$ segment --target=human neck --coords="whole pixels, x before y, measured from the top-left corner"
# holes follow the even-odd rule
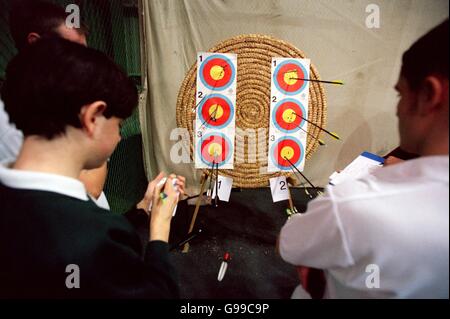
[[[22,148],[15,163],[13,165],[13,169],[25,170],[48,173],[66,176],[78,179],[78,178],[83,167],[83,162],[81,153],[69,137],[65,136],[49,140],[43,137],[34,136],[30,136],[25,138]]]
[[[447,130],[447,134],[438,134],[438,135],[434,137],[430,137],[426,143],[424,143],[422,148],[419,153],[423,156],[444,155],[449,155],[449,139],[448,128]]]

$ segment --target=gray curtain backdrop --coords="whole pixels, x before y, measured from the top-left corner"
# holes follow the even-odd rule
[[[224,40],[237,35],[255,33],[269,35],[288,42],[302,50],[317,68],[323,80],[341,79],[345,82],[344,86],[325,86],[328,104],[327,128],[340,134],[342,141],[334,141],[323,135],[327,143],[327,147],[321,147],[305,165],[305,174],[317,185],[322,186],[328,184],[328,177],[334,170],[343,168],[363,150],[383,155],[398,145],[396,110],[397,97],[393,88],[397,80],[401,62],[401,55],[416,39],[448,16],[449,4],[448,0],[389,0],[367,1],[334,0],[330,1],[307,0],[141,0],[143,57],[146,67],[145,79],[147,84],[141,97],[140,110],[144,155],[148,178],[152,178],[158,171],[174,172],[188,177],[188,191],[197,191],[200,173],[194,169],[194,164],[173,164],[170,158],[170,151],[176,141],[170,141],[170,133],[176,126],[176,99],[181,84],[188,70],[196,60],[196,52],[205,51]],[[372,3],[380,7],[380,28],[366,28],[366,7]],[[429,50],[440,49],[438,44]]]

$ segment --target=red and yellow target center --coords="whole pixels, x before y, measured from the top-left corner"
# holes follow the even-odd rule
[[[287,123],[293,123],[296,119],[296,113],[291,109],[286,109],[282,114],[283,121]]]
[[[220,66],[216,65],[210,69],[210,75],[213,80],[218,81],[222,79],[223,79],[224,75],[225,75],[224,68]]]
[[[288,146],[283,146],[280,153],[282,159],[284,159],[286,158],[290,160],[294,157],[294,149],[292,147]]]
[[[294,85],[298,80],[298,74],[297,70],[291,70],[284,73],[284,82],[289,85]]]
[[[211,118],[218,119],[222,117],[224,113],[224,111],[223,107],[219,104],[213,104],[209,109],[208,113]]]
[[[222,146],[218,143],[211,143],[208,147],[208,153],[212,158],[221,156],[222,152]]]

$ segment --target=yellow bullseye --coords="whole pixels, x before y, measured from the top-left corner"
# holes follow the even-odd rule
[[[216,65],[210,69],[210,75],[212,79],[216,81],[221,80],[224,76],[224,68],[220,66]]]
[[[298,75],[297,70],[290,70],[292,71],[287,71],[284,75],[284,80],[286,84],[290,85],[294,85],[298,80],[297,81]]]
[[[211,143],[208,148],[208,152],[210,156],[214,157],[219,156],[222,154],[222,146],[218,143]]]
[[[290,160],[294,155],[294,151],[292,147],[288,146],[284,146],[281,151],[280,154],[282,159],[286,158]]]
[[[221,105],[217,104],[213,104],[209,109],[209,113],[210,117],[217,119],[221,118],[223,115],[224,111]]]
[[[293,123],[295,121],[296,117],[296,116],[295,112],[291,109],[288,109],[283,112],[282,117],[284,121],[284,122],[289,123]]]

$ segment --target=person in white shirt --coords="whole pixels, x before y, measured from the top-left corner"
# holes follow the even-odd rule
[[[401,148],[409,152],[419,154],[419,158],[381,168],[364,177],[335,186],[328,186],[325,195],[310,202],[306,214],[298,214],[290,218],[282,228],[279,239],[279,251],[284,260],[295,265],[323,269],[326,277],[325,298],[449,298],[449,157],[448,46],[448,19],[417,41],[403,56],[401,73],[396,88],[400,96],[397,108]],[[299,286],[292,297],[305,295]]]
[[[21,131],[16,128],[14,124],[10,123],[8,114],[5,111],[3,102],[0,98],[0,163],[6,163],[14,161],[17,156],[21,146],[23,142],[23,135]]]

